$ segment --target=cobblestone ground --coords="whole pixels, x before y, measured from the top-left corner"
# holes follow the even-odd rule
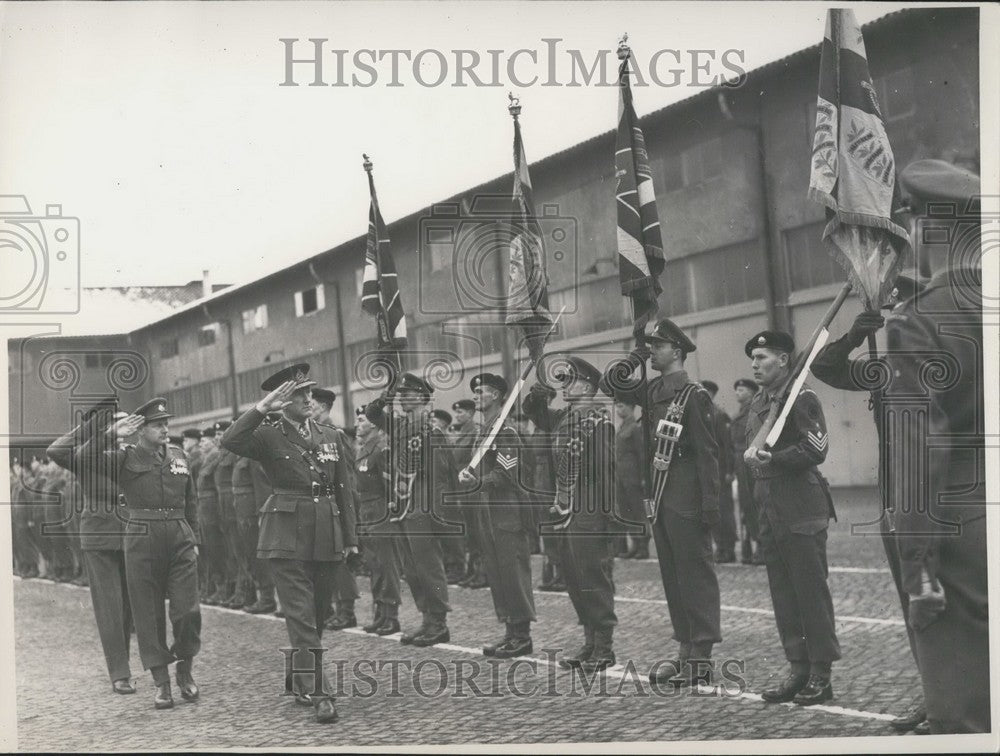
[[[138,678],[138,696],[114,696],[107,681],[87,589],[34,580],[15,582],[15,598],[19,747],[24,750],[92,750],[398,746],[424,744],[647,741],[867,736],[891,735],[886,720],[906,710],[920,689],[908,648],[896,597],[877,538],[851,535],[851,525],[867,521],[876,506],[871,493],[838,500],[839,521],[830,532],[831,583],[844,657],[834,669],[835,700],[829,706],[808,708],[763,704],[756,693],[784,674],[785,664],[775,630],[764,567],[720,566],[724,642],[717,647],[716,658],[729,661],[726,688],[665,696],[652,691],[645,677],[652,664],[674,654],[656,561],[616,561],[618,627],[614,643],[620,664],[592,688],[550,663],[554,650],[576,648],[582,635],[566,595],[536,593],[539,621],[534,628],[535,655],[531,660],[486,662],[478,646],[500,634],[488,590],[452,589],[451,644],[428,649],[399,646],[398,637],[378,638],[356,630],[327,634],[328,667],[342,689],[337,725],[315,725],[311,711],[282,696],[285,632],[282,620],[210,607],[203,608],[203,649],[194,666],[203,697],[196,705],[179,702],[175,709],[159,713],[152,708],[152,681],[141,669],[133,640],[133,675]],[[407,595],[402,612],[404,629],[418,618]],[[368,620],[367,599],[359,602],[359,621]]]

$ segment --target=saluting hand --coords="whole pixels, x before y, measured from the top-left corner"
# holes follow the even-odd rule
[[[117,438],[123,438],[132,435],[141,428],[145,421],[145,417],[137,414],[131,414],[113,423],[108,429],[108,433]]]
[[[296,385],[295,381],[290,380],[284,382],[272,391],[255,406],[263,414],[279,411],[289,404]]]

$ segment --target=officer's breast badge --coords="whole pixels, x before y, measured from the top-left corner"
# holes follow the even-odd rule
[[[324,443],[319,445],[317,452],[317,459],[322,462],[334,462],[339,461],[339,451],[335,443]]]
[[[189,470],[186,461],[181,459],[171,459],[170,470],[171,474],[178,475],[189,475]]]

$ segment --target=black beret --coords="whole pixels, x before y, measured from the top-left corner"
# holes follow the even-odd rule
[[[169,418],[175,416],[167,412],[166,407],[166,400],[161,397],[156,397],[145,403],[135,410],[134,414],[144,416],[146,424],[160,420]]]
[[[747,341],[745,348],[746,357],[751,357],[753,349],[758,348],[767,348],[789,353],[794,352],[794,341],[792,336],[786,332],[780,331],[766,330],[757,334]]]
[[[899,174],[900,186],[908,196],[924,201],[955,202],[961,203],[963,212],[970,200],[980,194],[980,177],[971,171],[938,159],[924,159],[912,162]]]
[[[214,423],[213,427],[216,433],[225,432],[232,424],[232,422],[228,420],[220,420]]]
[[[184,438],[200,439],[201,435],[202,435],[200,430],[193,428],[183,430],[181,436]]]
[[[170,444],[177,446],[181,445],[182,441],[182,436],[178,435],[169,435],[168,438]]]
[[[499,375],[486,372],[477,375],[472,378],[470,382],[470,389],[474,391],[481,386],[487,386],[497,391],[503,395],[507,394],[509,390],[509,385],[505,379]]]
[[[317,381],[307,379],[311,367],[306,363],[300,363],[283,369],[269,376],[261,385],[262,390],[270,392],[277,388],[283,383],[287,381],[296,381],[295,390],[316,385]]]
[[[468,411],[475,411],[476,406],[474,401],[471,399],[462,399],[453,403],[452,408],[453,411],[463,410]]]
[[[578,378],[592,384],[596,387],[600,385],[602,377],[602,373],[595,366],[583,359],[575,356],[570,356],[565,359],[565,364],[558,366],[554,372],[554,378],[564,384],[573,378]]]
[[[201,437],[206,438],[214,438],[216,435],[216,430],[214,426],[209,426],[201,430],[200,433]]]
[[[399,385],[397,391],[402,391],[406,390],[419,392],[429,399],[433,395],[434,391],[431,385],[424,379],[410,372],[405,372],[399,378]]]
[[[645,341],[670,342],[680,349],[686,354],[696,351],[696,345],[691,340],[677,325],[667,318],[663,318],[657,322],[651,333],[645,335]]]
[[[336,399],[336,393],[331,390],[320,388],[314,388],[311,393],[313,399],[326,404],[332,407]]]
[[[703,387],[711,393],[717,393],[719,389],[718,384],[713,381],[709,380],[702,380],[700,382]]]
[[[435,419],[443,420],[446,424],[450,425],[452,421],[452,415],[445,410],[441,409],[436,409],[431,412],[432,417],[437,418]]]
[[[747,378],[741,378],[736,380],[733,386],[734,390],[742,386],[756,392],[759,388],[758,384],[754,380]]]

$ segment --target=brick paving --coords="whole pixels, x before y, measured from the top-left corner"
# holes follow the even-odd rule
[[[615,577],[620,597],[615,645],[620,665],[587,693],[581,681],[547,663],[553,650],[576,647],[581,634],[567,596],[536,593],[539,621],[534,627],[535,661],[486,661],[477,648],[501,633],[487,590],[452,589],[451,643],[421,650],[358,632],[327,633],[328,668],[345,692],[338,703],[341,721],[333,726],[316,726],[309,710],[282,696],[284,622],[210,607],[203,610],[203,649],[194,666],[203,700],[160,713],[152,710],[152,681],[140,668],[133,640],[133,675],[138,679],[139,695],[123,697],[112,694],[105,673],[87,590],[35,580],[14,582],[19,746],[23,750],[92,750],[398,746],[422,744],[599,742],[867,736],[891,735],[884,719],[904,711],[919,692],[919,681],[909,653],[895,595],[877,539],[850,535],[850,523],[871,519],[872,499],[857,494],[838,505],[842,520],[831,528],[831,565],[867,568],[866,572],[833,572],[830,581],[839,618],[838,629],[845,658],[834,667],[835,700],[822,709],[764,705],[755,694],[785,671],[762,567],[720,567],[724,641],[715,652],[745,684],[729,683],[726,694],[705,690],[666,697],[652,692],[645,676],[653,663],[674,653],[656,562],[617,561]],[[408,596],[401,615],[404,628],[418,619]],[[366,621],[369,609],[365,598],[359,604],[359,621]]]

